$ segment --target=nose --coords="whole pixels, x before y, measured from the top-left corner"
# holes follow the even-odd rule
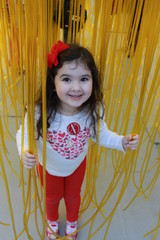
[[[80,82],[76,81],[75,81],[73,82],[72,83],[71,90],[74,91],[80,91],[81,90],[81,86]]]

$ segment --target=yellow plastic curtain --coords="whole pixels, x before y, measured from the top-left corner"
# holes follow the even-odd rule
[[[54,42],[59,39],[69,42],[76,42],[81,44],[92,52],[103,77],[102,90],[104,94],[105,112],[105,119],[109,128],[121,134],[125,134],[129,132],[140,134],[140,143],[136,151],[129,151],[124,155],[116,151],[112,151],[112,158],[109,160],[109,151],[90,142],[90,147],[87,158],[87,169],[85,183],[85,188],[82,199],[80,218],[90,205],[94,205],[95,210],[93,215],[85,221],[79,231],[86,225],[90,224],[89,232],[85,239],[92,239],[101,228],[106,225],[106,229],[103,239],[107,239],[108,230],[115,212],[127,188],[129,181],[133,181],[136,191],[135,195],[126,206],[126,210],[135,199],[143,195],[145,199],[149,198],[159,176],[160,168],[160,149],[159,145],[160,133],[160,28],[160,0],[138,0],[70,0],[70,6],[68,20],[68,29],[64,31],[65,5],[63,0],[46,1],[38,0],[0,0],[0,175],[5,186],[12,225],[8,227],[13,228],[14,238],[18,239],[25,231],[29,239],[33,239],[30,233],[29,223],[31,214],[35,215],[35,226],[40,240],[45,238],[46,211],[45,206],[45,186],[42,191],[34,169],[29,170],[27,178],[24,178],[24,173],[22,161],[18,159],[21,171],[17,173],[12,164],[12,159],[8,159],[8,153],[11,149],[6,149],[6,139],[15,142],[15,137],[9,129],[10,128],[8,115],[12,113],[15,117],[15,129],[17,130],[21,121],[24,135],[24,122],[25,108],[27,106],[29,147],[30,152],[37,152],[34,133],[34,122],[35,100],[39,87],[42,86],[43,92],[43,115],[44,123],[46,117],[45,86],[47,64],[47,53],[51,48]],[[7,178],[5,166],[5,162],[19,180],[22,191],[23,209],[18,213],[23,215],[23,228],[21,232],[17,231],[13,213],[12,198],[9,192],[10,183]],[[108,184],[104,185],[104,195],[97,199],[97,176],[104,173],[99,173],[100,161],[104,161],[104,170],[108,171],[107,161],[111,161],[114,173]],[[110,212],[105,213],[103,209],[116,191],[120,191]],[[158,150],[157,159],[152,160],[153,147],[156,143]],[[154,240],[156,237],[160,219],[156,219],[158,222],[154,229],[146,234],[154,233]],[[98,227],[95,223],[96,218],[99,213],[104,220]],[[46,147],[45,149],[46,138],[44,134],[44,145],[43,149],[44,167],[45,163]],[[38,225],[36,218],[41,215],[42,230]],[[8,226],[1,215],[0,222],[4,227]],[[135,177],[136,169],[140,169],[138,182]],[[146,174],[149,169],[152,177],[148,180]],[[141,148],[145,143],[146,151],[141,154]],[[43,124],[43,133],[47,132],[45,123]],[[130,119],[134,123],[130,129]],[[44,172],[44,184],[45,182],[45,170]],[[27,191],[24,190],[27,183]],[[85,17],[87,11],[87,19]]]

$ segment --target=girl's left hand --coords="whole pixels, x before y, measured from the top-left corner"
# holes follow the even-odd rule
[[[128,149],[132,150],[136,150],[139,142],[139,135],[135,134],[131,134],[124,136],[122,140],[122,145],[125,151],[129,150]]]

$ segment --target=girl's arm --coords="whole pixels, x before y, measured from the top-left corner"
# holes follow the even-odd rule
[[[99,136],[99,143],[101,146],[113,149],[119,150],[125,152],[129,149],[134,150],[137,148],[139,141],[139,135],[135,134],[130,134],[125,136],[121,135],[119,135],[115,132],[110,131],[106,125],[105,121],[101,119],[100,121]],[[95,142],[97,142],[97,138],[94,136],[92,136],[92,140]],[[97,131],[98,133],[98,128]]]

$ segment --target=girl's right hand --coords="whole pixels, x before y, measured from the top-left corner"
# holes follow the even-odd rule
[[[22,159],[24,167],[31,169],[33,167],[37,164],[37,156],[30,153],[28,152],[30,151],[26,150],[23,152]]]

